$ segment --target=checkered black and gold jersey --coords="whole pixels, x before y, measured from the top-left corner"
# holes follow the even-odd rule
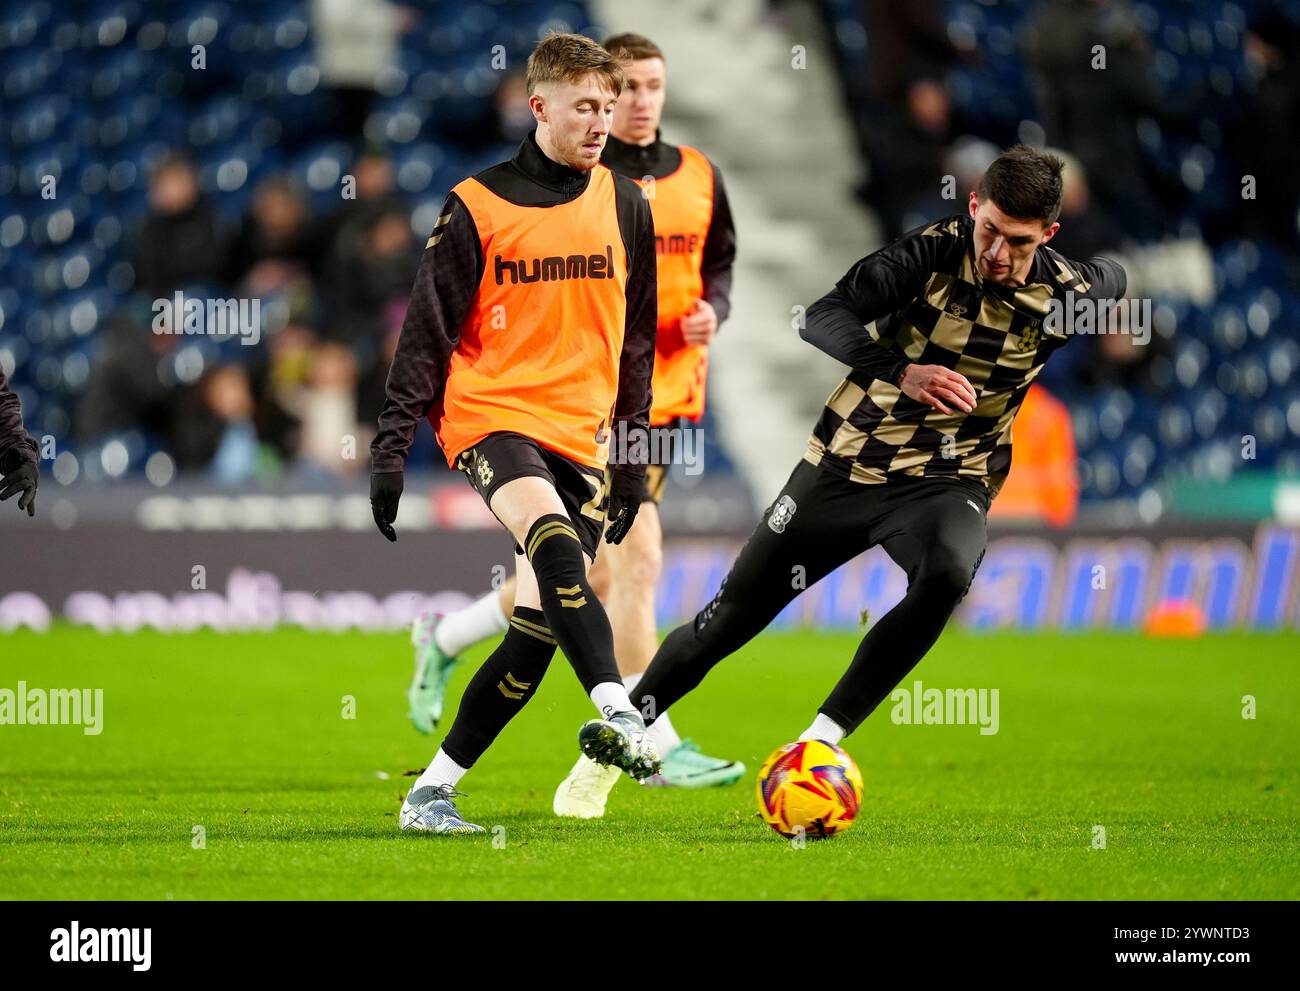
[[[830,396],[808,443],[805,460],[837,475],[870,485],[901,476],[980,478],[995,496],[1011,467],[1011,424],[1028,389],[1050,355],[1068,339],[1044,326],[1050,300],[1070,291],[1078,298],[1120,299],[1126,288],[1125,272],[1117,263],[1101,257],[1086,263],[1071,261],[1045,245],[1038,248],[1025,286],[1005,287],[982,278],[975,263],[972,218],[959,214],[917,229],[857,262],[831,292],[808,309],[804,337],[854,368]],[[967,377],[976,392],[978,402],[970,415],[958,410],[946,415],[904,395],[895,383],[908,363],[944,365]]]

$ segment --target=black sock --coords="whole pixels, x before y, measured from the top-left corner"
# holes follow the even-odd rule
[[[648,726],[671,705],[698,685],[712,665],[698,664],[698,646],[693,623],[688,623],[670,632],[658,649],[646,671],[629,695],[633,704],[642,714]]]
[[[555,651],[556,643],[540,611],[525,607],[516,607],[510,620],[510,626],[501,643],[477,671],[464,692],[455,720],[442,745],[444,752],[462,767],[470,768],[536,692]]]
[[[852,733],[910,672],[933,645],[973,579],[974,569],[963,563],[934,567],[925,561],[918,569],[903,599],[876,622],[861,641],[850,666],[819,710],[844,728],[846,734]]]
[[[746,551],[740,556],[712,601],[690,621],[670,632],[660,645],[646,671],[630,693],[631,701],[644,715],[648,724],[697,687],[715,665],[753,639],[793,596],[780,566],[764,571],[766,563]]]
[[[541,517],[528,532],[524,549],[538,580],[542,610],[557,642],[577,674],[588,695],[596,685],[609,682],[623,683],[615,660],[612,631],[604,608],[588,583],[581,545],[570,519],[558,514]]]

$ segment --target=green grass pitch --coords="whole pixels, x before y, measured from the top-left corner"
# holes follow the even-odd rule
[[[104,688],[104,732],[93,737],[72,726],[0,726],[0,897],[10,899],[614,898],[1271,899],[1300,897],[1300,635],[1287,634],[1156,641],[1126,635],[946,635],[912,675],[929,687],[999,689],[1000,732],[982,737],[974,726],[894,725],[888,701],[846,744],[866,777],[864,810],[850,832],[797,850],[756,818],[753,774],[771,749],[799,734],[846,664],[857,637],[800,633],[767,634],[724,663],[673,712],[678,728],[712,751],[746,760],[750,773],[734,787],[704,791],[651,791],[621,780],[601,822],[560,821],[550,814],[551,793],[577,756],[576,730],[591,708],[559,655],[539,695],[464,781],[463,810],[495,834],[470,838],[401,835],[395,821],[407,769],[423,767],[439,741],[416,734],[404,717],[410,651],[403,635],[277,633],[108,636],[62,626],[47,634],[11,633],[0,650],[0,687]],[[469,663],[454,675],[447,719],[469,675]],[[1245,695],[1256,698],[1256,719],[1242,718]],[[344,719],[344,695],[355,698],[355,718]],[[1105,849],[1093,848],[1097,825],[1105,828]]]

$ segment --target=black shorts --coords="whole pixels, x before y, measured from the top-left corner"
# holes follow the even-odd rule
[[[536,476],[547,480],[553,485],[578,535],[583,550],[594,559],[603,530],[607,505],[607,490],[602,473],[544,447],[530,438],[516,433],[501,432],[490,435],[458,456],[457,468],[465,472],[470,482],[489,506],[492,495],[504,483],[524,476]],[[516,553],[524,553],[517,544]]]
[[[977,477],[894,477],[883,483],[865,484],[843,478],[801,459],[787,482],[747,540],[715,598],[694,620],[699,632],[717,615],[723,616],[728,636],[728,654],[767,627],[796,596],[868,548],[878,545],[902,568],[910,583],[916,574],[927,568],[960,575],[967,589],[982,559],[986,544],[986,517],[991,502],[987,487]]]

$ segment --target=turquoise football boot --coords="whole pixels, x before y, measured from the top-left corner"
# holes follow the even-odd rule
[[[740,762],[711,757],[701,753],[697,744],[689,739],[685,739],[664,756],[660,772],[644,781],[647,786],[694,788],[718,787],[733,784],[745,774],[745,765]]]
[[[415,649],[415,673],[408,691],[409,717],[416,730],[426,734],[433,734],[442,716],[446,683],[459,658],[445,653],[438,647],[434,634],[442,618],[440,613],[421,612],[411,624],[411,642]]]

